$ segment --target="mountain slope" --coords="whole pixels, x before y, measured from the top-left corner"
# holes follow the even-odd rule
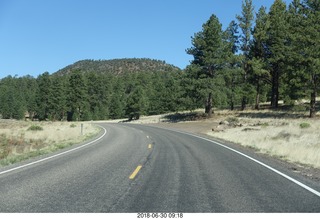
[[[72,71],[79,70],[84,73],[95,72],[95,73],[119,75],[128,73],[151,72],[149,73],[162,72],[166,72],[181,71],[181,69],[175,66],[168,64],[163,61],[144,58],[127,58],[123,59],[101,60],[82,60],[70,65],[62,69],[53,74],[62,75],[71,73]]]

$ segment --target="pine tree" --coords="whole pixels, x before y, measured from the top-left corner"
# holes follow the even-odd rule
[[[223,45],[223,37],[222,26],[218,18],[213,14],[208,21],[203,25],[202,31],[196,33],[192,39],[192,45],[194,46],[186,50],[188,54],[193,55],[194,59],[191,64],[195,66],[196,71],[190,72],[191,73],[190,77],[192,77],[201,82],[200,88],[204,95],[206,95],[205,106],[205,112],[210,118],[212,114],[213,104],[213,97],[216,96],[213,92],[215,90],[220,90],[216,88],[220,85],[214,82],[219,72],[223,67],[226,56]]]
[[[24,77],[23,78],[25,85],[25,89],[24,93],[25,97],[24,97],[26,104],[28,114],[29,112],[29,117],[32,121],[35,115],[37,107],[36,98],[38,91],[38,87],[37,80],[33,77],[28,75]]]
[[[26,107],[26,103],[24,97],[24,91],[23,87],[22,80],[19,80],[19,78],[8,76],[0,81],[0,113],[2,117],[2,118],[9,119],[23,119],[27,108]]]
[[[243,69],[241,68],[242,56],[238,55],[239,45],[239,37],[238,26],[236,22],[232,21],[229,25],[225,32],[225,46],[226,46],[225,50],[227,53],[226,64],[224,70],[224,77],[226,84],[228,88],[227,93],[228,97],[228,101],[230,108],[230,110],[234,110],[235,106],[239,99],[240,93],[240,86],[242,81],[240,76],[243,75]]]
[[[85,79],[83,75],[80,71],[75,71],[71,73],[69,80],[69,89],[68,102],[69,110],[68,120],[72,120],[79,121],[84,120],[86,116],[89,112],[87,88],[87,85]]]
[[[87,83],[88,93],[89,98],[88,100],[89,108],[92,118],[90,119],[96,120],[100,119],[101,120],[108,119],[109,115],[109,105],[111,89],[111,80],[112,80],[108,75],[104,75],[91,72],[85,75]]]
[[[310,85],[311,89],[310,96],[310,117],[313,118],[316,116],[316,102],[317,92],[320,87],[320,28],[320,0],[305,0],[304,3],[305,7],[304,9],[306,17],[306,21],[307,25],[304,34],[305,38],[305,42],[307,45],[307,47],[304,47],[304,51],[307,57],[305,58],[307,66],[307,71],[310,77]]]
[[[111,97],[109,111],[110,109],[110,118],[115,119],[117,119],[124,118],[125,114],[125,89],[124,84],[121,77],[117,78],[116,78],[114,84]]]
[[[249,62],[249,66],[251,67],[252,75],[252,81],[256,88],[255,109],[260,109],[260,100],[263,89],[269,81],[270,75],[268,68],[267,59],[267,53],[266,49],[268,36],[267,35],[267,30],[270,25],[266,11],[266,8],[262,6],[256,15],[256,24],[253,31],[253,41],[251,49],[251,54],[252,58]]]
[[[251,35],[252,37],[251,31],[254,19],[254,13],[253,15],[254,7],[252,1],[253,0],[244,0],[242,3],[242,16],[238,15],[237,18],[239,22],[239,25],[242,31],[242,33],[240,37],[241,47],[240,45],[241,51],[242,51],[244,56],[243,61],[243,70],[244,68],[243,74],[244,72],[243,79],[243,90],[242,88],[243,95],[242,99],[241,108],[243,110],[245,109],[248,102],[248,96],[249,96],[251,92],[250,85],[248,82],[249,75],[250,71],[249,63],[250,57],[249,58],[250,53]]]
[[[145,94],[143,89],[142,86],[135,86],[131,93],[129,95],[127,99],[126,110],[126,115],[128,116],[129,120],[137,119],[141,118],[139,117],[144,114],[147,106],[146,103],[147,103],[146,98],[146,94]]]
[[[52,84],[50,76],[48,72],[46,72],[38,76],[37,80],[38,88],[38,92],[36,96],[37,109],[36,112],[37,116],[40,120],[44,120],[49,118],[49,116],[51,109],[52,103],[51,103],[53,95],[52,90]]]
[[[281,80],[286,72],[286,67],[288,43],[289,43],[287,34],[289,26],[288,27],[287,17],[286,4],[281,0],[276,0],[273,4],[270,9],[269,15],[268,17],[270,24],[269,28],[267,30],[268,39],[267,40],[267,45],[268,61],[270,66],[271,80],[272,84],[271,95],[271,106],[274,108],[278,108],[278,103],[280,96],[279,89],[281,85]]]
[[[53,94],[50,101],[50,119],[54,121],[59,120],[63,120],[66,118],[67,108],[67,83],[66,78],[65,76],[59,77],[60,76],[56,76],[51,78],[52,84],[52,94]]]

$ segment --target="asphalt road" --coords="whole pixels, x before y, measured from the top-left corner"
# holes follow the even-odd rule
[[[210,141],[186,134],[158,128],[139,125],[117,124],[99,124],[107,130],[106,134],[92,144],[86,145],[45,159],[41,158],[17,165],[0,169],[0,212],[200,212],[320,212],[320,205],[319,186],[315,188],[305,184],[298,185],[301,181],[295,182],[243,155]]]

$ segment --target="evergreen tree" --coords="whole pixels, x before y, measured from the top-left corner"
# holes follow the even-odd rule
[[[266,8],[262,6],[256,16],[256,24],[253,31],[253,41],[251,50],[251,54],[252,58],[249,63],[252,73],[252,82],[256,88],[255,109],[260,109],[260,101],[262,93],[269,81],[270,75],[268,67],[267,58],[267,53],[266,49],[268,36],[267,35],[267,30],[270,25],[268,18],[268,14],[266,12]]]
[[[50,119],[54,121],[58,120],[62,120],[66,119],[67,111],[67,84],[66,77],[64,76],[61,77],[57,76],[51,78],[52,86],[52,94],[50,102]]]
[[[267,41],[268,57],[268,61],[270,66],[271,80],[272,84],[271,95],[271,106],[274,108],[278,108],[278,103],[280,96],[279,90],[282,76],[283,77],[286,72],[286,66],[285,64],[287,60],[288,37],[287,36],[289,25],[288,27],[287,17],[286,4],[281,0],[276,0],[271,7],[270,11],[268,16],[270,25],[267,31],[268,38]]]
[[[252,0],[244,0],[242,3],[242,16],[238,15],[237,18],[239,22],[239,25],[242,31],[242,35],[241,33],[240,38],[241,45],[240,47],[242,51],[244,56],[243,61],[243,70],[244,68],[243,74],[244,72],[243,79],[243,86],[242,90],[243,94],[241,107],[243,111],[244,110],[249,100],[248,97],[252,91],[248,82],[249,75],[250,71],[249,63],[250,57],[249,58],[250,53],[251,35],[252,37],[251,31],[254,19],[254,15],[253,13],[254,9],[253,5]]]
[[[88,102],[87,85],[85,79],[83,75],[80,71],[75,71],[70,75],[69,82],[69,90],[68,103],[69,111],[68,120],[73,120],[78,121],[85,120],[87,116],[88,117],[89,113],[89,109],[88,111],[89,106]]]
[[[227,88],[228,101],[230,108],[230,110],[234,110],[235,104],[239,101],[241,90],[240,86],[242,82],[241,77],[243,74],[243,69],[241,68],[242,58],[243,56],[238,55],[239,45],[239,37],[238,26],[236,22],[232,21],[229,25],[225,32],[225,46],[226,46],[225,50],[227,54],[226,63],[224,70],[224,77],[226,84]]]
[[[142,87],[143,86],[136,86],[129,95],[127,99],[126,110],[126,115],[128,116],[129,120],[138,119],[145,113],[146,105],[147,102],[145,96],[146,98],[146,96]]]
[[[125,114],[125,89],[124,84],[121,77],[117,78],[116,78],[114,84],[112,93],[111,98],[109,110],[110,110],[110,118],[115,119],[124,118]]]
[[[89,98],[88,101],[90,109],[90,113],[92,117],[91,119],[96,120],[101,119],[108,119],[109,117],[109,106],[111,87],[111,80],[112,80],[108,75],[104,75],[95,73],[89,73],[85,75],[87,80],[88,94]]]
[[[217,96],[212,91],[220,89],[218,88],[221,84],[214,83],[221,80],[216,80],[216,78],[223,67],[226,54],[223,49],[223,33],[221,28],[222,26],[218,18],[213,14],[208,21],[204,24],[201,32],[196,33],[192,39],[192,45],[194,46],[186,50],[188,54],[193,55],[194,59],[191,64],[197,67],[191,69],[196,70],[196,71],[191,72],[190,76],[201,82],[200,90],[202,94],[206,93],[205,108],[205,113],[207,113],[208,117],[211,117],[213,106],[213,96]]]
[[[38,92],[38,87],[37,80],[33,77],[28,75],[22,78],[23,82],[24,80],[25,86],[24,95],[24,99],[26,103],[27,111],[29,114],[30,119],[32,120],[36,113],[37,107],[36,97]]]
[[[24,99],[24,92],[21,81],[17,78],[16,77],[8,76],[0,81],[0,113],[4,119],[23,119],[27,108],[26,107],[26,103]]]
[[[185,69],[185,73],[181,76],[180,82],[180,86],[183,88],[181,92],[180,101],[182,104],[184,109],[190,110],[194,110],[199,108],[203,106],[203,95],[200,91],[201,86],[200,85],[200,80],[196,79],[195,75],[197,74],[195,72],[201,71],[200,70],[199,66],[194,65],[190,65]]]
[[[306,26],[304,33],[300,33],[304,36],[304,42],[306,45],[306,47],[302,48],[305,55],[304,60],[305,65],[306,63],[306,72],[309,76],[310,94],[310,117],[312,118],[316,116],[316,102],[317,92],[320,87],[320,27],[320,0],[304,0],[304,11],[306,22]]]
[[[309,115],[312,119],[316,114],[316,97],[320,87],[320,64],[319,60],[320,54],[320,26],[319,22],[320,18],[320,2],[316,0],[304,0],[301,2],[298,0],[294,0],[289,7],[290,37],[290,57],[288,65],[290,67],[290,74],[288,78],[288,84],[290,93],[293,98],[300,98],[304,96],[310,96],[310,113]]]
[[[52,84],[50,76],[48,72],[46,72],[38,76],[37,80],[38,88],[38,92],[36,96],[36,100],[37,108],[36,112],[37,116],[40,120],[44,120],[49,118],[49,113],[50,113],[52,109],[51,108],[53,104],[51,103],[53,95],[52,90]]]

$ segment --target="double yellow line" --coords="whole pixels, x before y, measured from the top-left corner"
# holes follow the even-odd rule
[[[129,177],[129,179],[133,180],[136,176],[142,167],[142,165],[138,165],[137,167],[132,173]],[[152,149],[152,144],[148,144],[148,149]]]

